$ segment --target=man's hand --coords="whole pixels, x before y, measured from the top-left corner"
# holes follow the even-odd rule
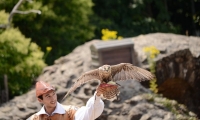
[[[97,93],[96,94],[97,96],[101,96],[102,93],[103,95],[103,93],[102,89],[99,85],[96,90]]]

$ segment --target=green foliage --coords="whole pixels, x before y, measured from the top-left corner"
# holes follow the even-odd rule
[[[147,60],[150,67],[150,72],[155,75],[155,66],[156,68],[154,59],[160,52],[157,48],[153,46],[148,46],[150,47],[144,47],[143,50],[146,54],[147,56]],[[158,91],[157,85],[158,86],[156,82],[157,81],[155,77],[154,79],[150,81],[150,90],[151,90],[155,93],[159,92]]]
[[[7,24],[8,20],[7,20],[9,15],[4,11],[6,10],[2,10],[2,12],[0,9],[0,19],[1,17],[0,21],[0,25],[3,24]],[[1,32],[4,30],[0,29],[0,35],[1,33]]]
[[[7,22],[8,16],[9,15],[5,13],[5,10],[1,10],[3,11],[0,11],[0,17],[1,15],[0,24],[6,24]]]
[[[13,20],[14,25],[18,27],[25,36],[30,38],[40,46],[43,51],[45,51],[47,46],[51,46],[52,50],[49,54],[46,59],[48,64],[53,64],[54,60],[62,56],[67,54],[73,50],[76,46],[82,44],[87,41],[92,39],[94,35],[93,30],[94,32],[94,26],[89,25],[89,17],[92,13],[91,8],[93,4],[92,4],[91,0],[64,0],[66,1],[60,0],[38,0],[31,3],[24,1],[19,9],[24,11],[32,9],[36,9],[41,10],[42,14],[41,15],[35,14],[29,14],[25,15],[15,14]],[[6,9],[7,12],[10,12],[14,6],[13,2],[16,4],[18,0],[9,0],[3,2],[5,3],[0,3],[0,9]]]
[[[155,32],[170,32],[177,33],[179,32],[179,28],[178,26],[174,26],[170,20],[170,15],[169,11],[167,11],[166,5],[164,1],[150,0],[120,0],[116,1],[112,0],[93,0],[93,1],[95,5],[93,8],[95,15],[92,19],[93,23],[94,24],[98,26],[96,30],[96,37],[98,38],[102,37],[98,33],[104,28],[113,29],[117,31],[125,37],[132,37],[137,35],[150,33]],[[114,8],[116,9],[111,9]]]
[[[17,29],[9,28],[11,29],[7,29],[0,34],[0,76],[3,76],[5,73],[8,77],[8,81],[9,91],[10,92],[12,96],[21,94],[27,91],[30,87],[32,85],[33,79],[39,75],[42,69],[45,65],[45,64],[42,58],[43,56],[43,52],[41,51],[36,43],[31,42],[31,39],[25,38],[18,29]]]

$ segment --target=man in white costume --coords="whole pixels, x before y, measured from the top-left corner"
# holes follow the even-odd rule
[[[86,106],[83,106],[79,108],[70,105],[66,106],[61,104],[57,101],[57,96],[54,87],[47,83],[42,81],[38,81],[36,84],[36,96],[39,102],[43,104],[43,106],[40,111],[34,114],[27,119],[28,120],[93,120],[97,118],[102,114],[104,107],[104,102],[101,100],[100,95],[102,94],[100,86],[99,86],[94,94],[87,102]]]

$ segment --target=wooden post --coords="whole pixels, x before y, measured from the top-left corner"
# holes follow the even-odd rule
[[[8,86],[8,79],[6,74],[4,74],[4,81],[5,91],[6,95],[5,93],[6,99],[6,103],[9,99],[9,95]]]

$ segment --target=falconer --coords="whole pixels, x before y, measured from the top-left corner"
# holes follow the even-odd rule
[[[92,97],[88,100],[86,106],[81,106],[83,107],[78,108],[74,106],[68,105],[68,106],[60,104],[57,100],[57,97],[56,92],[54,87],[53,87],[49,84],[43,81],[38,81],[36,84],[36,96],[38,101],[43,104],[43,106],[40,111],[34,114],[27,119],[28,120],[93,120],[97,118],[102,114],[104,107],[104,102],[101,100],[100,95],[102,94],[101,89],[99,86],[96,91]]]

